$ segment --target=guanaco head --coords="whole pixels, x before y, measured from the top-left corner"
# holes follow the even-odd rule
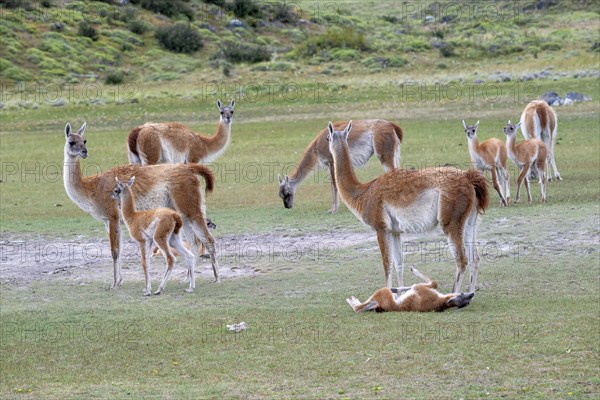
[[[221,117],[220,116],[221,120],[222,121],[226,124],[232,123],[231,122],[233,118],[233,117],[235,101],[233,98],[228,106],[223,106],[223,105],[220,100],[217,100],[217,106],[219,110]]]
[[[465,121],[463,119],[462,122],[465,130],[465,132],[468,138],[470,139],[476,136],[476,132],[480,121],[478,120],[476,124],[474,125],[467,125]]]
[[[476,293],[461,293],[458,295],[453,297],[447,301],[447,304],[448,308],[456,307],[460,309],[465,307],[469,305],[475,294]]]
[[[67,154],[74,157],[79,156],[84,159],[88,157],[88,152],[86,146],[86,141],[84,135],[86,127],[86,123],[84,122],[80,129],[74,134],[69,123],[66,124],[65,128],[66,142],[65,146],[65,150]]]
[[[503,132],[509,137],[514,137],[517,131],[521,124],[520,122],[515,125],[516,124],[512,124],[510,120],[508,120],[508,124],[504,127],[503,128]]]
[[[290,185],[289,178],[287,175],[283,178],[278,174],[279,186],[279,196],[283,201],[285,208],[289,209],[293,208],[295,193],[294,188]]]
[[[328,124],[328,133],[327,140],[329,143],[329,148],[332,154],[334,154],[334,149],[338,146],[343,142],[347,142],[348,135],[352,128],[352,121],[351,119],[346,127],[343,131],[335,131],[333,124],[331,121]]]
[[[135,176],[132,176],[127,183],[125,183],[119,180],[118,177],[115,177],[116,184],[113,190],[110,195],[113,200],[117,200],[118,201],[118,205],[121,206],[121,199],[124,192],[129,192],[130,194],[130,189],[133,184],[134,184],[135,180]]]

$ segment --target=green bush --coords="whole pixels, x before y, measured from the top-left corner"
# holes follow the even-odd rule
[[[81,36],[87,37],[93,40],[93,41],[97,41],[99,37],[98,31],[97,31],[95,27],[91,25],[88,21],[83,20],[79,24],[78,31],[78,35]]]
[[[259,6],[252,0],[234,0],[232,4],[227,4],[227,9],[233,12],[236,17],[241,18],[249,17],[262,18],[262,12]]]
[[[226,1],[224,0],[203,0],[204,3],[208,4],[212,4],[220,7],[224,7],[226,5]]]
[[[162,26],[156,29],[155,36],[161,45],[168,50],[179,53],[192,53],[203,47],[203,44],[201,36],[196,28],[186,23],[181,22],[173,25]]]
[[[364,35],[351,27],[346,27],[342,28],[338,27],[334,27],[329,29],[323,34],[311,37],[305,42],[301,44],[297,53],[301,55],[308,56],[317,55],[321,50],[337,48],[342,49],[352,49],[362,51],[369,50],[369,46]]]
[[[439,46],[439,51],[442,57],[452,57],[456,56],[455,50],[453,45],[448,43],[442,43],[440,47]]]
[[[115,85],[120,84],[122,83],[124,79],[124,75],[123,71],[119,70],[113,70],[109,72],[108,73],[105,78],[105,83],[111,85]]]
[[[254,63],[266,61],[270,61],[271,57],[271,52],[268,47],[254,44],[249,44],[227,41],[223,43],[221,50],[225,59],[230,62],[235,63],[239,63],[243,62],[250,63]]]
[[[193,20],[194,15],[192,8],[188,4],[181,0],[142,0],[140,3],[141,7],[154,12],[162,14],[170,18],[175,17],[181,14],[185,15],[189,20]]]
[[[138,20],[130,20],[127,24],[128,28],[131,32],[139,35],[143,35],[144,33],[149,32],[153,30],[153,26],[149,23],[144,21]]]
[[[359,59],[360,55],[358,51],[353,49],[334,49],[330,52],[330,56],[332,60],[341,61],[349,61]]]

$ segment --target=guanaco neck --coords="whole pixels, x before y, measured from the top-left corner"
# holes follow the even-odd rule
[[[337,186],[342,198],[351,203],[357,201],[364,193],[370,185],[368,184],[362,184],[358,179],[354,171],[347,143],[344,143],[335,147],[332,153],[334,161],[334,170]]]
[[[510,158],[514,161],[518,161],[517,151],[516,144],[516,140],[515,135],[507,135],[507,139],[506,144],[507,152]]]
[[[468,138],[468,143],[471,154],[478,153],[479,146],[479,142],[476,134],[472,137]]]
[[[121,212],[124,220],[129,227],[134,220],[137,213],[136,212],[133,195],[130,188],[125,185],[122,190],[121,194],[120,203]]]
[[[218,153],[226,148],[229,143],[230,139],[231,125],[233,121],[227,123],[221,118],[218,123],[216,132],[213,136],[209,137],[205,137],[197,134],[197,138],[201,141],[205,142],[209,154]]]
[[[292,188],[295,188],[301,181],[305,179],[308,175],[316,166],[318,162],[317,149],[316,150],[317,144],[315,139],[308,147],[299,162],[294,169],[289,175],[289,183]]]
[[[68,196],[76,205],[85,211],[89,212],[92,202],[84,184],[84,179],[81,170],[79,157],[76,155],[70,155],[67,150],[68,143],[65,145],[64,160],[64,165],[63,176],[64,186]]]

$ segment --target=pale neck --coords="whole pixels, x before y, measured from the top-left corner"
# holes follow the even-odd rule
[[[314,145],[308,148],[303,155],[298,164],[289,175],[289,180],[290,186],[295,187],[310,174],[311,171],[316,167],[318,160],[315,149],[314,150]]]
[[[121,211],[124,219],[128,224],[132,221],[134,217],[136,212],[133,195],[128,187],[124,187],[121,194]]]
[[[338,188],[343,195],[353,197],[357,197],[362,191],[362,185],[355,174],[349,152],[348,145],[346,144],[338,147],[332,153],[334,160],[334,165],[335,177]]]

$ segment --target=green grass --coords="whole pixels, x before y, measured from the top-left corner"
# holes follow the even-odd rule
[[[445,28],[444,41],[453,43],[457,57],[442,58],[436,48],[410,52],[398,48],[430,42],[434,28],[410,19],[406,24],[386,22],[391,2],[340,2],[334,10],[326,3],[300,2],[321,23],[308,33],[301,26],[283,37],[280,26],[233,33],[217,23],[217,35],[203,29],[206,47],[192,57],[159,50],[149,31],[129,50],[116,50],[115,45],[127,44],[131,34],[114,29],[126,29],[126,22],[99,20],[100,40],[89,46],[78,38],[67,50],[73,61],[38,75],[40,65],[51,65],[47,51],[26,51],[40,45],[40,37],[50,53],[62,49],[61,37],[36,20],[19,25],[8,10],[0,22],[0,30],[8,39],[0,44],[3,108],[0,110],[0,279],[5,267],[14,269],[6,240],[41,243],[107,240],[103,225],[80,210],[67,197],[62,183],[64,125],[69,122],[77,129],[86,120],[89,156],[82,164],[90,174],[126,163],[125,139],[130,128],[147,121],[179,121],[204,134],[213,134],[217,120],[215,102],[236,97],[231,145],[213,167],[217,187],[207,198],[208,215],[218,224],[216,243],[235,243],[238,235],[253,238],[267,249],[286,237],[299,243],[312,234],[323,238],[321,252],[304,253],[298,260],[279,253],[254,259],[240,254],[221,256],[221,264],[227,267],[252,267],[256,275],[225,280],[219,286],[199,277],[194,294],[185,294],[179,279],[172,279],[161,296],[144,297],[137,257],[123,265],[127,275],[121,290],[106,290],[113,276],[109,261],[73,269],[70,263],[25,263],[22,280],[5,280],[0,285],[0,398],[247,398],[380,399],[380,398],[597,398],[600,393],[600,80],[593,78],[572,78],[577,71],[598,71],[598,55],[587,50],[598,32],[597,12],[566,1],[525,26],[507,20],[479,25],[467,20]],[[535,204],[515,204],[503,209],[490,186],[491,203],[480,224],[479,249],[484,254],[479,275],[479,288],[472,305],[458,312],[355,315],[343,300],[352,295],[364,300],[384,283],[376,241],[338,247],[335,239],[347,233],[370,232],[342,205],[338,214],[330,215],[331,195],[326,171],[317,171],[298,187],[295,209],[285,210],[277,194],[277,178],[297,162],[308,142],[329,120],[384,118],[398,123],[406,131],[400,159],[404,168],[425,168],[449,163],[467,169],[469,156],[461,120],[480,121],[479,138],[503,137],[501,129],[508,120],[517,121],[526,103],[549,90],[590,94],[591,102],[555,108],[559,119],[556,161],[564,181],[548,183],[548,204],[540,206],[538,183],[531,183]],[[364,35],[371,50],[343,62],[334,60],[344,51],[332,50],[332,55],[291,61],[285,53],[258,67],[235,65],[229,78],[208,63],[221,40],[241,39],[296,49],[310,35],[323,34],[328,26],[351,26]],[[443,236],[435,235],[412,238],[406,262],[439,281],[441,291],[449,291],[455,268],[444,246]],[[11,76],[42,79],[103,68],[102,62],[124,71],[125,85],[94,84],[93,80],[59,80],[37,87],[28,82],[24,93],[16,93]],[[537,58],[526,52],[484,57],[480,50],[497,39],[485,29],[495,28],[514,40],[500,45],[501,52],[526,40],[541,48],[549,36],[562,50],[540,51]],[[520,82],[521,74],[549,68],[567,77]],[[357,172],[362,182],[382,174],[381,165],[374,159]],[[400,57],[401,66],[385,69],[367,57]],[[251,328],[239,335],[226,332],[225,325],[245,321]],[[52,107],[39,88],[68,101],[65,107]],[[498,71],[511,74],[512,82],[493,83],[487,78]],[[24,276],[56,266],[67,270],[53,275]],[[516,169],[511,165],[511,191],[514,200]],[[107,48],[107,31],[120,34]],[[156,18],[144,10],[140,18],[151,22]],[[162,270],[162,261],[152,262],[152,272]],[[76,23],[82,18],[82,11],[72,12]],[[485,79],[486,85],[474,85],[473,80]],[[415,281],[406,271],[405,282]]]

